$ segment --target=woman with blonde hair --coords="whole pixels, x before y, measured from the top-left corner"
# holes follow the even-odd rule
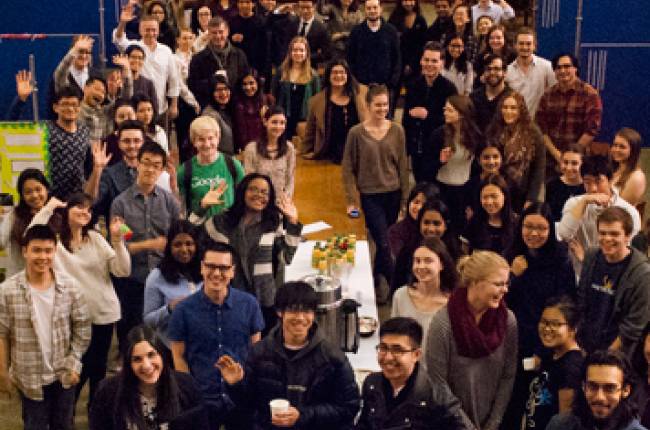
[[[272,90],[277,105],[283,108],[287,116],[286,138],[290,139],[295,135],[298,123],[306,121],[308,110],[308,102],[311,97],[320,91],[320,79],[316,71],[311,67],[309,43],[305,37],[297,36],[290,41],[287,55],[280,67],[280,73],[273,77]]]
[[[460,400],[463,410],[476,427],[485,430],[498,429],[510,398],[517,366],[517,324],[513,313],[507,308],[503,299],[508,290],[510,267],[504,258],[491,251],[476,251],[470,256],[462,257],[458,264],[461,286],[452,292],[447,304],[433,316],[428,331],[425,364],[433,381],[447,384],[455,396]]]

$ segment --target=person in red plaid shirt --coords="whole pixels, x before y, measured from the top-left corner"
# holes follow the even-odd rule
[[[592,86],[577,77],[578,61],[574,56],[568,53],[561,53],[552,60],[552,65],[558,82],[546,91],[542,97],[536,117],[537,122],[544,136],[545,145],[550,157],[547,157],[547,175],[557,176],[557,169],[561,162],[561,153],[566,150],[571,143],[578,143],[586,150],[600,131],[602,112],[602,103],[598,91]]]

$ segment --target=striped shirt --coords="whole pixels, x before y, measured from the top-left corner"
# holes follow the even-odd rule
[[[32,301],[31,292],[23,270],[5,281],[0,287],[0,337],[7,339],[10,351],[10,377],[24,396],[35,401],[43,400],[43,385],[46,385],[43,354],[33,322],[36,318]],[[91,336],[91,323],[85,302],[75,281],[63,273],[54,271],[55,293],[52,326],[52,364],[55,375],[60,380],[63,374],[72,371],[81,374],[81,357],[88,347]]]

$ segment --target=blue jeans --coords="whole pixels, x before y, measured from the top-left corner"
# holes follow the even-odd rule
[[[388,237],[387,232],[389,227],[396,222],[399,213],[401,197],[401,190],[391,192],[371,194],[361,194],[361,204],[364,214],[366,225],[371,234],[376,246],[374,273],[383,275],[390,285],[393,268],[392,259],[388,242]]]
[[[62,387],[61,382],[57,381],[49,385],[43,386],[43,393],[44,397],[42,401],[38,401],[27,398],[21,394],[22,406],[22,414],[25,430],[73,430],[73,413],[75,401],[75,391],[74,387],[66,389]]]

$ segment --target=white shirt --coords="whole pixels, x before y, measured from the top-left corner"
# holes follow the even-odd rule
[[[526,102],[531,117],[533,119],[544,92],[549,88],[557,83],[556,78],[550,61],[532,54],[533,59],[526,73],[521,69],[516,59],[508,66],[505,79],[509,87],[522,95]]]
[[[309,21],[305,21],[301,18],[299,23],[297,36],[301,34],[302,27],[306,24],[306,27],[304,33],[305,38],[309,32],[315,17],[312,17]]]
[[[444,184],[454,186],[459,186],[464,184],[469,180],[473,158],[468,150],[462,145],[458,145],[455,151],[453,151],[449,160],[439,170],[436,179]]]
[[[77,69],[73,66],[69,67],[69,72],[72,76],[75,81],[79,86],[82,90],[83,89],[87,80],[89,76],[88,67],[84,67],[81,71]]]
[[[32,304],[35,327],[34,327],[43,356],[43,379],[46,384],[53,382],[56,378],[53,365],[53,336],[52,323],[54,307],[55,291],[54,282],[45,290],[40,290],[29,285]]]
[[[143,49],[145,53],[145,59],[141,74],[153,82],[156,91],[158,106],[161,114],[167,110],[167,97],[178,97],[180,92],[180,87],[178,69],[174,55],[169,47],[164,44],[157,42],[154,50],[149,49],[142,40],[128,40],[124,32],[119,40],[116,36],[116,30],[113,30],[112,41],[122,53],[129,45],[137,45]]]
[[[471,11],[473,22],[473,28],[476,29],[478,19],[482,16],[489,16],[493,21],[495,25],[500,23],[503,19],[507,20],[511,19],[515,17],[515,13],[512,7],[508,4],[504,9],[500,4],[496,4],[490,0],[488,6],[485,8],[480,7],[480,3],[472,6]]]

